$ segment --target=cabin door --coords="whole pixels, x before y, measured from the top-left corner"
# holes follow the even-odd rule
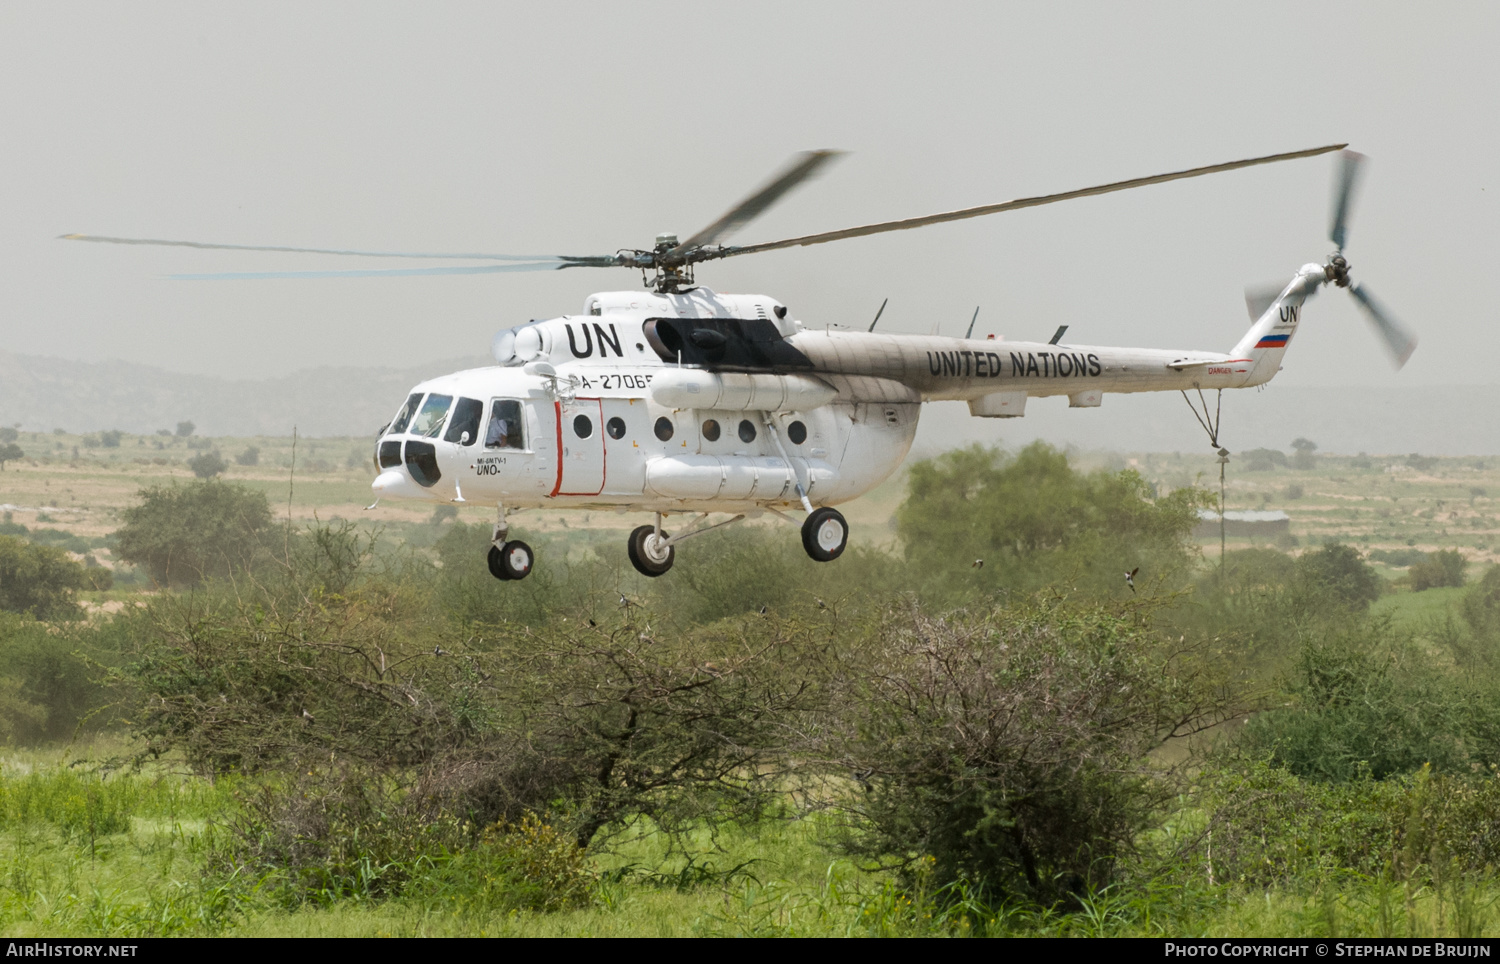
[[[561,496],[598,495],[603,491],[606,477],[605,437],[601,401],[597,398],[576,398],[569,403],[556,403],[560,452],[561,479],[557,494]]]

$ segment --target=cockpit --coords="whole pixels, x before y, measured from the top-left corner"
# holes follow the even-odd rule
[[[461,448],[474,447],[481,437],[481,428],[484,423],[483,447],[488,450],[526,450],[525,425],[521,403],[515,399],[495,399],[490,402],[487,425],[485,402],[452,394],[415,392],[408,397],[395,417],[383,432],[377,447],[376,460],[379,470],[392,469],[405,464],[413,479],[426,488],[436,484],[442,477],[436,446],[430,440],[441,440]]]

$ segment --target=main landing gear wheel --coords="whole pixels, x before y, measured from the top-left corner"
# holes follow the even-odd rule
[[[505,542],[502,546],[491,546],[488,555],[488,567],[494,577],[501,580],[521,580],[531,573],[534,561],[534,553],[529,545],[519,540]]]
[[[633,566],[643,575],[654,578],[667,572],[672,567],[675,557],[675,547],[663,544],[668,535],[664,530],[658,540],[655,525],[644,525],[635,529],[631,534],[628,541],[628,556]]]
[[[804,522],[801,529],[804,548],[812,559],[822,562],[831,561],[841,555],[847,544],[849,531],[847,522],[838,510],[828,507],[822,507],[813,511]]]

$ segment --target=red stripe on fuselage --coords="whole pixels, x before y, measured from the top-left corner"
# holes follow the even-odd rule
[[[554,403],[556,431],[556,449],[555,456],[557,460],[557,469],[556,478],[553,490],[549,494],[549,498],[557,496],[561,487],[563,468],[563,453],[562,442],[560,401]]]

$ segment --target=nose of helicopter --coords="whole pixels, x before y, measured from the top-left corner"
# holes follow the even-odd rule
[[[389,469],[380,473],[372,483],[372,489],[377,497],[390,497],[425,498],[428,494],[403,472],[397,469]]]

